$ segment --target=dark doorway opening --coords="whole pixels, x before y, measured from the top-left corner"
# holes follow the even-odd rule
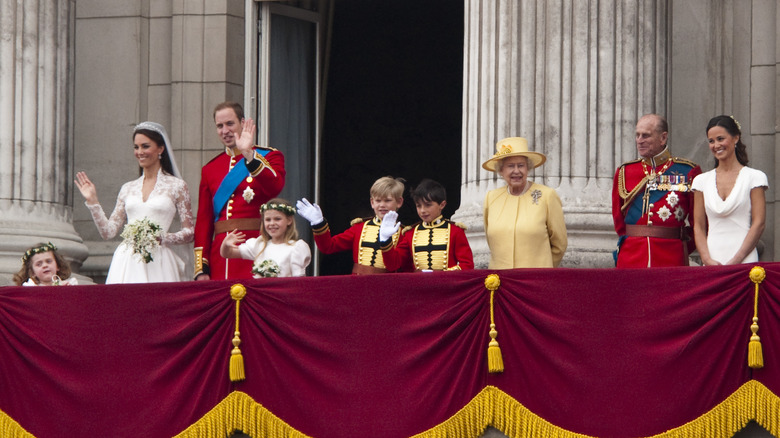
[[[377,178],[388,175],[406,178],[407,191],[425,177],[440,181],[447,189],[448,203],[443,215],[450,217],[460,205],[464,18],[463,0],[395,0],[391,1],[335,0],[331,53],[322,141],[321,206],[334,234],[344,231],[353,218],[373,216],[369,201],[369,189]],[[350,274],[352,265],[352,252],[321,256],[320,275]],[[399,213],[402,223],[411,224],[419,221],[412,200],[406,195]]]

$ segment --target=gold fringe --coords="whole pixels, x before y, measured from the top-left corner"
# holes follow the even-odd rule
[[[780,399],[759,382],[751,379],[722,402],[706,413],[688,423],[650,438],[697,438],[701,437],[716,438],[729,438],[745,427],[752,419],[777,436],[780,403]]]
[[[496,329],[494,318],[494,295],[500,284],[500,277],[496,274],[491,274],[486,277],[484,284],[486,288],[490,291],[490,328],[489,335],[491,339],[489,343],[487,354],[488,362],[488,369],[489,373],[502,373],[504,370],[504,365],[501,351],[497,340],[496,339],[498,333]]]
[[[765,279],[766,275],[765,270],[759,266],[754,266],[750,271],[749,276],[751,280],[755,285],[754,304],[754,314],[752,319],[752,323],[750,327],[751,333],[748,352],[748,367],[756,369],[763,368],[764,365],[763,358],[762,346],[760,342],[760,338],[757,334],[759,329],[758,322],[758,310],[759,288],[759,284]]]
[[[487,386],[457,413],[444,422],[424,432],[413,436],[413,438],[477,438],[483,435],[487,427],[491,426],[501,431],[510,438],[535,437],[588,438],[588,436],[567,431],[546,421],[533,413],[506,393],[493,386]]]
[[[534,437],[580,438],[589,436],[565,430],[552,424],[530,411],[519,402],[496,387],[487,386],[459,411],[444,422],[411,438],[477,438],[483,435],[486,428],[492,426],[511,438]],[[686,424],[649,438],[729,438],[746,426],[750,420],[754,420],[774,436],[780,436],[780,398],[758,381],[750,380],[743,385],[726,399],[708,412]]]
[[[234,347],[232,350],[229,365],[229,377],[232,382],[237,382],[245,380],[245,373],[243,357],[239,346],[241,342],[239,328],[239,309],[240,301],[246,296],[246,288],[241,284],[238,283],[231,286],[230,291],[231,298],[235,301],[235,312],[236,316],[234,337],[232,341]]]
[[[294,429],[272,413],[245,393],[239,391],[235,391],[230,394],[199,420],[173,438],[222,438],[233,435],[235,431],[239,430],[253,438],[307,438],[308,436]]]
[[[7,415],[7,414],[0,410],[0,437],[7,438],[36,438],[28,432],[17,422]]]
[[[780,398],[765,386],[758,381],[752,380],[746,383],[746,385],[750,384],[754,393],[756,408],[751,418],[773,435],[776,437],[780,436]]]

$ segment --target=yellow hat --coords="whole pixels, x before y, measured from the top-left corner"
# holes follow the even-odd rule
[[[497,152],[481,166],[486,170],[497,172],[495,166],[498,161],[508,157],[519,156],[523,156],[527,157],[530,167],[535,168],[540,166],[547,160],[544,154],[528,150],[527,140],[522,137],[511,137],[500,140],[496,145]]]

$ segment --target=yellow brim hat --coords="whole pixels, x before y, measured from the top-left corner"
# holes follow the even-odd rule
[[[535,168],[540,166],[547,160],[544,154],[528,150],[527,140],[522,137],[511,137],[500,140],[496,144],[496,153],[481,166],[486,170],[496,172],[496,165],[499,161],[509,157],[520,156],[527,157],[530,167]]]

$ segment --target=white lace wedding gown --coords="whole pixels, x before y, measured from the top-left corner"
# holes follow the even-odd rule
[[[174,252],[172,245],[186,244],[193,241],[194,229],[190,195],[185,181],[159,171],[155,186],[145,202],[142,197],[143,176],[137,179],[124,184],[120,190],[115,208],[108,219],[100,205],[87,205],[103,239],[113,238],[122,231],[125,224],[146,217],[160,225],[163,230],[162,243],[152,255],[153,261],[144,264],[139,255],[134,255],[131,248],[122,243],[116,249],[109,268],[106,284],[187,281],[185,261]],[[167,232],[178,210],[182,229],[174,233]]]

